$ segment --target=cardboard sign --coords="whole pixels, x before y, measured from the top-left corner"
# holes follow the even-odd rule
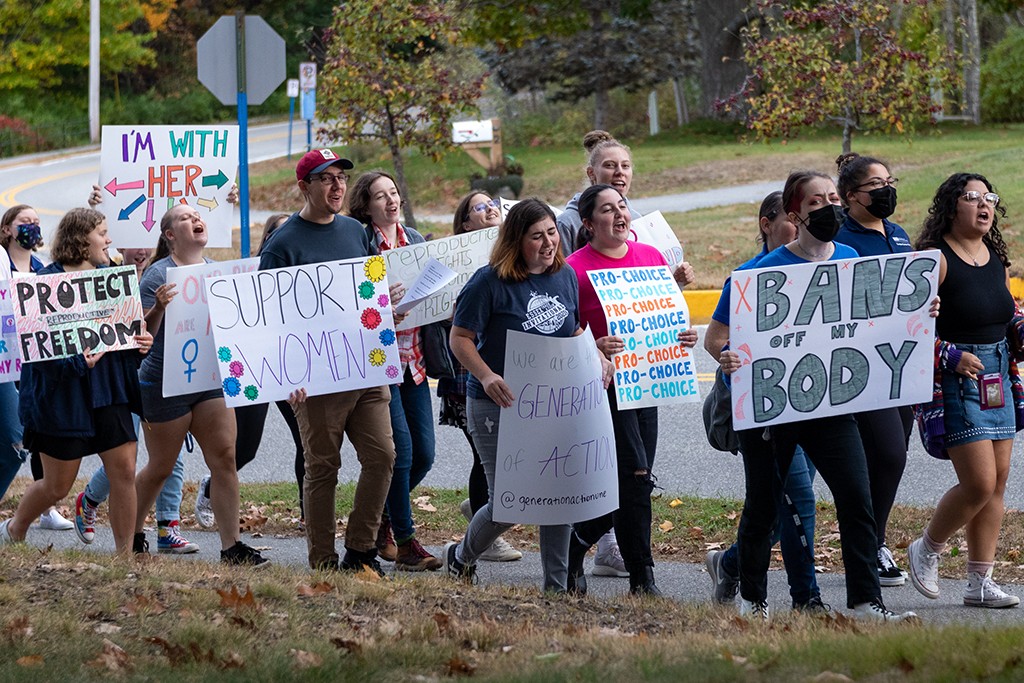
[[[932,398],[935,320],[927,315],[937,290],[940,251],[930,251],[737,271],[733,271],[730,295],[730,345],[741,356],[742,368],[732,375],[733,424],[737,430],[924,402]]]
[[[205,287],[205,278],[254,272],[259,266],[259,257],[246,259],[173,268],[167,269],[167,283],[176,285],[177,294],[166,308],[163,321],[164,339],[163,396],[168,397],[221,388],[221,382]]]
[[[511,408],[502,408],[498,431],[498,455],[495,472],[493,518],[500,522],[550,525],[571,523],[594,518],[618,509],[618,483],[614,431],[597,348],[589,330],[576,337],[560,338],[508,331],[504,380],[516,398]]]
[[[123,266],[62,273],[15,279],[12,283],[14,315],[18,337],[18,344],[23,362],[37,362],[74,356],[89,350],[96,352],[138,347],[134,336],[141,333],[143,314],[135,266]]]
[[[98,207],[107,217],[109,232],[114,248],[155,248],[159,234],[159,222],[164,213],[179,202],[196,208],[207,225],[209,247],[232,247],[233,206],[226,201],[238,169],[238,127],[219,125],[182,125],[178,126],[103,126],[102,135],[99,185],[103,188],[103,203]]]
[[[492,120],[488,119],[487,120],[454,122],[452,125],[452,139],[455,144],[473,143],[480,142],[489,142],[493,141],[493,125]]]
[[[620,410],[700,401],[694,355],[677,341],[677,334],[690,328],[688,307],[668,267],[654,267],[637,267],[587,271],[587,275],[593,285],[602,305],[608,325],[609,335],[623,338],[625,350],[614,356],[616,397]]]
[[[304,387],[309,395],[327,394],[400,382],[401,370],[384,258],[377,256],[206,278],[205,284],[222,386],[227,404],[231,407],[286,399],[291,392]]]
[[[659,210],[639,218],[631,221],[631,228],[637,241],[653,246],[661,252],[669,266],[673,269],[683,261],[683,250],[678,238]]]
[[[476,270],[488,263],[499,228],[494,227],[421,243],[386,251],[383,255],[387,262],[388,277],[391,282],[403,282],[408,288],[417,280],[431,258],[458,274],[455,278],[426,298],[422,304],[413,308],[399,326],[400,331],[451,318],[456,298],[465,284]]]
[[[12,298],[13,292],[7,280],[0,280],[0,383],[20,381],[21,363],[20,349],[13,311]]]

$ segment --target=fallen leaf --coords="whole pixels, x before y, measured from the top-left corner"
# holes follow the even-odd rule
[[[260,609],[249,586],[247,586],[245,594],[240,594],[236,587],[232,586],[231,590],[227,591],[220,589],[215,589],[221,598],[221,607],[227,607],[237,609],[245,608]]]
[[[414,499],[413,502],[419,510],[430,512],[436,512],[436,507],[430,503],[430,496],[424,495],[425,496],[420,496]]]
[[[115,672],[133,668],[131,658],[126,651],[108,639],[104,639],[102,651],[89,665]]]
[[[166,611],[166,607],[155,598],[151,598],[145,595],[140,594],[135,596],[133,600],[127,603],[122,607],[122,611],[127,614],[133,616],[143,612],[155,615],[161,614]]]
[[[121,627],[115,624],[105,622],[101,622],[94,627],[94,632],[103,635],[115,634],[121,631]]]
[[[708,551],[713,550],[718,550],[724,547],[724,543],[720,542],[714,542],[710,543],[704,543],[704,549]]]
[[[288,652],[294,659],[296,666],[300,669],[307,669],[321,666],[324,660],[318,654],[302,650],[292,649]]]
[[[689,537],[695,540],[703,538],[703,531],[702,527],[692,526],[688,530]]]
[[[450,632],[452,627],[451,618],[449,614],[442,610],[438,610],[433,615],[433,619],[435,622],[441,635],[448,635]]]
[[[659,526],[659,528],[662,532],[667,533],[674,529],[674,524],[668,520],[664,520]]]
[[[843,683],[852,682],[853,679],[843,674],[830,671],[824,671],[809,680],[813,683]]]
[[[676,498],[669,502],[669,507],[674,508],[678,507],[682,505],[683,505],[683,501],[677,498]]]
[[[362,650],[362,646],[360,642],[356,640],[337,637],[331,639],[331,643],[337,648],[355,654],[360,654]]]
[[[23,615],[12,620],[3,628],[3,634],[6,639],[13,642],[31,637],[33,630],[28,617]]]
[[[368,566],[364,565],[362,569],[354,574],[354,578],[361,581],[375,583],[381,581],[381,576],[374,570]]]
[[[333,585],[327,582],[320,582],[313,585],[300,584],[297,590],[298,597],[307,597],[331,593],[335,589]]]
[[[476,666],[456,656],[451,658],[448,663],[447,675],[460,675],[471,676],[475,672]]]
[[[381,634],[392,638],[400,635],[403,630],[401,625],[397,620],[382,619],[378,624],[377,629]]]
[[[736,511],[732,511],[724,515],[726,519],[733,520],[737,519],[740,515],[740,513]]]
[[[225,669],[240,669],[245,667],[245,662],[241,655],[236,652],[232,651],[220,662],[220,668]]]
[[[27,655],[17,659],[16,664],[22,667],[27,667],[25,668],[43,666],[44,660],[41,655]]]
[[[913,672],[916,668],[913,663],[904,657],[901,657],[900,661],[897,663],[897,667],[905,674],[909,674]]]

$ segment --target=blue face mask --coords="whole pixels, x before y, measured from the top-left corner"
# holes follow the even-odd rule
[[[41,228],[39,224],[22,224],[18,226],[15,238],[19,245],[28,250],[33,248],[42,241],[41,234]]]

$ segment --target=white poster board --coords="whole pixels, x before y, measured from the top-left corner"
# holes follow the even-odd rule
[[[732,377],[733,423],[737,430],[930,401],[932,395],[935,322],[927,313],[937,290],[940,251],[929,251],[737,271],[733,271],[730,294],[730,345],[741,357],[742,366]]]
[[[205,287],[205,278],[254,272],[259,266],[259,257],[253,258],[172,268],[167,269],[167,284],[175,284],[177,294],[166,308],[162,324],[164,332],[163,397],[168,397],[222,388]]]
[[[629,409],[700,401],[694,355],[677,340],[678,333],[691,328],[688,307],[668,267],[658,266],[587,271],[587,276],[594,287],[603,308],[610,335],[623,338],[625,349],[611,358],[615,368],[614,381],[619,409]]]
[[[499,201],[499,211],[502,222],[505,220],[510,209],[521,200],[515,200],[502,197],[498,197]],[[548,204],[556,218],[562,214],[564,210]]]
[[[493,517],[495,521],[546,525],[571,523],[595,518],[618,509],[618,483],[614,432],[597,349],[590,331],[575,337],[559,339],[509,330],[507,339],[504,380],[516,398],[511,408],[502,408],[498,431],[498,454],[495,472]]]
[[[14,318],[12,300],[12,293],[7,280],[0,279],[0,383],[19,381],[21,370],[21,359],[17,331]]]
[[[310,396],[391,384],[400,381],[401,369],[391,307],[385,261],[381,255],[233,275],[205,279],[205,283],[222,386],[227,404],[231,407],[286,399],[291,392],[304,387]]]
[[[493,141],[493,124],[491,119],[486,120],[453,122],[452,125],[452,139],[455,144],[487,142]]]
[[[421,243],[386,251],[383,255],[387,262],[388,277],[391,282],[400,282],[409,287],[415,282],[430,259],[434,259],[455,272],[457,276],[409,312],[397,329],[404,330],[451,318],[457,296],[474,272],[489,262],[490,253],[497,238],[499,228],[494,227]]]
[[[675,269],[683,260],[683,250],[678,238],[659,210],[631,221],[631,228],[636,237],[637,241],[653,246],[661,252],[671,269]]]
[[[233,208],[226,200],[237,173],[239,152],[238,127],[233,125],[178,125],[174,126],[102,126],[99,185],[102,189],[103,202],[98,208],[106,215],[112,246],[123,248],[155,248],[159,234],[159,221],[166,211],[179,202],[197,208],[207,226],[209,247],[231,247]]]

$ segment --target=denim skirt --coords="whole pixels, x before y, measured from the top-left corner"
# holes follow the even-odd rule
[[[956,373],[943,370],[942,377],[943,401],[946,446],[951,447],[978,441],[1012,439],[1015,434],[1015,418],[1011,388],[1008,371],[1010,359],[1007,343],[1003,340],[992,344],[955,344],[958,350],[976,355],[985,367],[978,377],[998,372],[1001,379],[1003,398],[1003,407],[981,410],[979,387],[980,382]]]

